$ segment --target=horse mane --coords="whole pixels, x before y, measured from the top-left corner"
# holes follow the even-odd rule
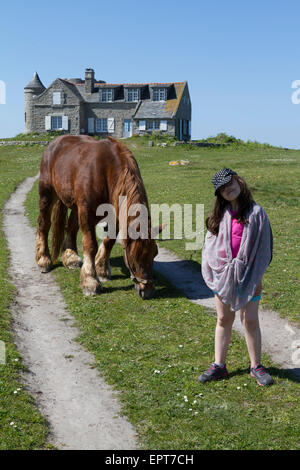
[[[122,163],[115,188],[113,199],[114,199],[114,205],[119,215],[119,223],[120,231],[124,233],[126,225],[128,227],[131,221],[134,220],[134,216],[127,216],[126,204],[122,204],[119,208],[119,196],[127,196],[127,209],[134,204],[142,204],[148,209],[148,225],[149,235],[151,232],[151,221],[147,196],[146,191],[138,165],[132,153],[124,144],[109,136],[106,138],[116,145],[115,147]],[[124,244],[127,245],[130,239],[123,239]]]

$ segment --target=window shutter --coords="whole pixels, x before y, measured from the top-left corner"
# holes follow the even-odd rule
[[[69,127],[68,116],[62,116],[62,128],[63,130],[67,130],[68,132]]]
[[[114,118],[108,118],[107,122],[108,128],[108,133],[113,133],[114,131]]]
[[[141,131],[145,131],[146,129],[146,121],[144,120],[140,120],[139,123],[139,130]]]
[[[167,121],[165,120],[161,120],[160,123],[160,130],[165,131],[167,131]]]
[[[53,105],[60,105],[61,103],[61,92],[53,92]]]
[[[45,130],[51,130],[51,116],[45,116]]]
[[[95,129],[95,122],[93,117],[89,118],[88,119],[88,133],[94,133]]]

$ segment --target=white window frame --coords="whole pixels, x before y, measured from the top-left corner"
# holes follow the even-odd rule
[[[165,131],[167,131],[168,127],[168,125],[167,120],[161,120],[160,123],[160,130]]]
[[[146,122],[146,126],[147,130],[152,130],[152,131],[156,130],[160,130],[160,121],[158,120],[151,120],[150,122],[150,120]]]
[[[61,115],[52,115],[51,118],[51,130],[55,131],[56,130],[62,130],[63,128],[63,116]],[[57,119],[61,119],[61,126],[59,127],[60,126],[55,127],[53,122],[55,122],[53,121]]]
[[[96,121],[96,132],[101,133],[107,133],[108,131],[107,118],[97,118]]]
[[[146,131],[146,121],[144,120],[139,120],[139,130],[142,131]]]
[[[127,101],[130,102],[135,102],[139,101],[140,93],[139,94],[140,90],[137,88],[129,88],[127,92]]]
[[[54,91],[52,94],[52,101],[53,105],[61,105],[62,103],[61,104],[62,99],[61,92],[59,91]]]
[[[154,88],[153,91],[153,101],[166,101],[167,92],[166,88]]]
[[[100,94],[100,101],[103,102],[112,102],[113,100],[113,89],[111,88],[102,88]]]

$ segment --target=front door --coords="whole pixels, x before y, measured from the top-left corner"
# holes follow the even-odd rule
[[[123,137],[127,138],[132,136],[132,121],[130,119],[126,119],[124,120]]]

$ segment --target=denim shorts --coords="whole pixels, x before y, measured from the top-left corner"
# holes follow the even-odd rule
[[[251,297],[253,298],[251,299],[249,300],[251,301],[257,301],[261,299],[262,295],[263,294],[259,294],[259,295]],[[218,292],[214,291],[212,292],[217,295],[218,295]]]

